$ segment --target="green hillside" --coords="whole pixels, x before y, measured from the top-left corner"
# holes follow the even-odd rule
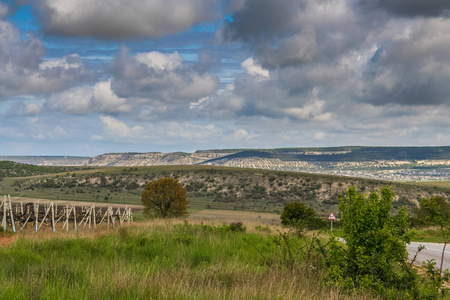
[[[26,178],[5,178],[0,184],[0,194],[10,194],[14,196],[60,200],[83,201],[91,201],[109,203],[117,203],[140,204],[140,194],[147,182],[164,177],[172,177],[177,179],[187,188],[191,211],[205,208],[267,212],[280,212],[286,202],[301,201],[314,208],[322,215],[326,215],[336,210],[339,198],[350,186],[355,186],[362,191],[369,191],[387,185],[391,185],[398,196],[395,206],[412,205],[419,199],[436,194],[450,196],[450,187],[418,186],[412,183],[399,183],[349,177],[304,173],[249,169],[202,166],[159,166],[157,167],[108,167],[86,170],[79,169],[75,172],[63,173]]]

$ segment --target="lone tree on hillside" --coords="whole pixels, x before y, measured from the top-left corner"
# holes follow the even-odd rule
[[[183,216],[187,214],[187,209],[188,201],[186,195],[186,190],[182,185],[178,183],[178,180],[171,178],[161,178],[161,179],[154,181],[148,183],[141,195],[141,201],[144,206],[144,214],[150,217],[156,216],[163,217],[170,217]]]

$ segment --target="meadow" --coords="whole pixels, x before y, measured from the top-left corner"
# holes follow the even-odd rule
[[[325,244],[329,237],[329,230],[315,231],[302,235],[280,226],[279,214],[273,212],[286,202],[306,197],[306,203],[327,213],[337,205],[335,198],[312,202],[311,197],[324,195],[327,191],[324,186],[334,190],[336,195],[349,185],[358,183],[368,191],[373,186],[385,185],[386,182],[300,173],[190,166],[165,166],[134,168],[104,168],[49,174],[33,174],[29,176],[4,178],[0,183],[0,192],[17,196],[56,200],[135,204],[140,204],[140,191],[148,180],[169,176],[178,178],[189,191],[190,215],[187,219],[145,219],[140,212],[134,212],[136,222],[132,225],[110,230],[101,229],[75,232],[38,232],[0,233],[0,256],[9,258],[0,260],[0,299],[223,299],[378,299],[369,293],[349,294],[329,285],[323,280],[327,271],[325,261],[312,235]],[[413,183],[400,183],[395,186],[413,194],[419,190],[429,196],[437,188],[430,186],[419,187]],[[440,241],[434,228],[417,230],[416,239],[420,241]],[[231,202],[217,196],[218,192],[236,197]],[[409,203],[405,197],[394,203],[397,207]],[[438,192],[447,193],[449,188],[443,185]],[[258,199],[250,195],[254,192],[265,197]],[[340,236],[340,229],[335,229],[335,235]]]
[[[311,240],[294,236],[290,237],[290,251],[295,255],[289,258],[285,245],[277,239],[280,228],[255,224],[245,228],[240,223],[216,225],[210,225],[194,220],[151,220],[108,231],[104,230],[64,233],[42,233],[38,235],[28,232],[17,233],[9,245],[0,247],[0,256],[9,258],[0,260],[0,298],[7,299],[287,299],[373,299],[369,296],[353,297],[342,295],[338,290],[320,283],[324,270],[321,260],[308,250]]]

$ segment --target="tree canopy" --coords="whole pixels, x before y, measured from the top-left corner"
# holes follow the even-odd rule
[[[173,217],[186,215],[188,202],[186,194],[186,190],[176,179],[170,178],[161,178],[161,179],[154,181],[148,183],[141,195],[141,201],[144,206],[144,214],[150,217]]]
[[[330,254],[327,261],[330,266],[328,274],[330,280],[345,288],[356,287],[371,288],[375,290],[381,290],[385,288],[412,288],[406,283],[413,282],[411,269],[406,263],[408,256],[405,243],[409,243],[410,239],[408,232],[408,215],[405,209],[400,209],[397,215],[392,215],[392,202],[394,195],[390,188],[386,187],[377,192],[371,191],[368,197],[358,192],[353,188],[349,189],[346,197],[342,198],[339,205],[343,230],[342,236],[346,242],[346,246],[339,245],[335,239],[330,240]],[[404,272],[398,272],[399,267]]]
[[[310,207],[306,207],[305,203],[297,202],[292,202],[286,204],[280,217],[281,219],[281,224],[285,226],[292,226],[303,229],[305,228],[314,229],[319,228],[324,225],[320,218],[319,220],[316,216],[316,213],[314,209]]]

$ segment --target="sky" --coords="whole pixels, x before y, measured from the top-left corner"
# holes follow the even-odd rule
[[[376,146],[421,146],[450,145],[450,1],[446,0],[97,0],[6,0],[0,2],[0,155],[61,155],[90,156],[114,152],[190,152],[207,149],[314,147],[355,145]]]

